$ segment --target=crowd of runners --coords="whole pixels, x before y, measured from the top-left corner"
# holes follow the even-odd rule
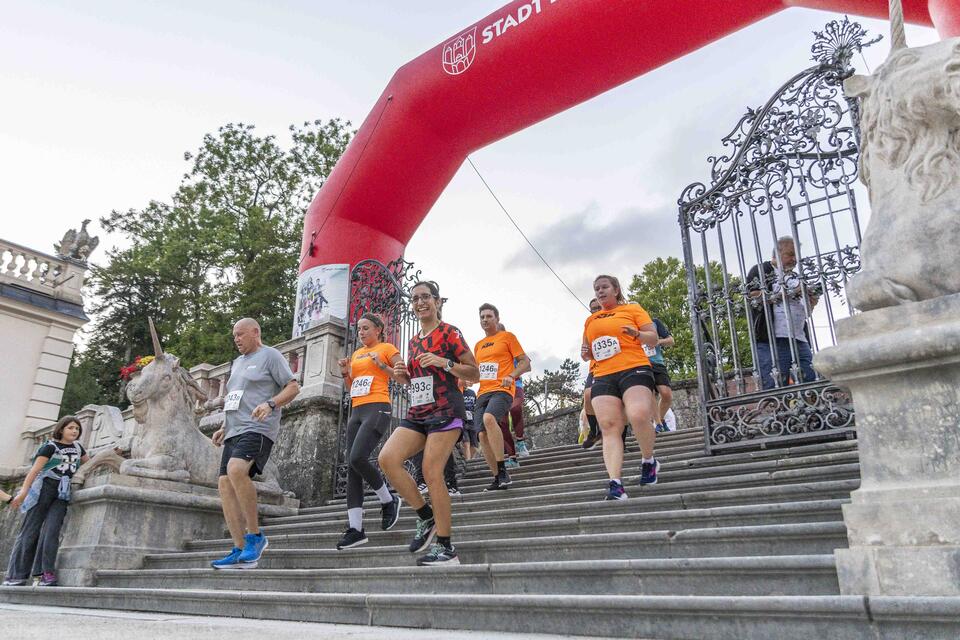
[[[347,497],[348,526],[336,549],[351,548],[368,542],[363,524],[363,481],[369,485],[381,503],[381,529],[388,530],[396,524],[403,502],[417,513],[416,531],[409,546],[419,565],[459,564],[459,559],[452,541],[451,496],[459,495],[453,449],[459,444],[466,460],[482,453],[491,479],[484,491],[503,491],[512,484],[509,469],[519,466],[519,459],[530,455],[523,434],[523,375],[531,371],[531,361],[516,336],[504,328],[497,307],[486,302],[479,307],[479,324],[485,335],[471,349],[458,328],[442,321],[442,298],[436,282],[419,282],[411,289],[411,302],[420,329],[409,342],[406,362],[397,347],[384,341],[382,319],[367,313],[356,323],[360,348],[339,363],[353,406],[347,429],[348,462]],[[595,296],[583,328],[581,354],[590,371],[584,394],[584,409],[592,431],[582,445],[589,449],[601,441],[607,474],[606,500],[626,500],[623,466],[627,429],[631,424],[642,452],[639,484],[656,484],[659,465],[654,453],[656,432],[666,429],[664,422],[671,401],[670,386],[662,351],[674,344],[668,328],[637,304],[627,303],[617,277],[602,274],[594,280]],[[380,472],[369,459],[387,431],[392,413],[389,392],[390,380],[408,387],[410,403],[405,416],[383,445],[378,457]],[[409,473],[406,461],[413,460],[414,474]],[[469,388],[479,382],[478,391]]]

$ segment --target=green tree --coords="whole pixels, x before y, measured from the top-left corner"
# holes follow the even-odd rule
[[[578,405],[582,402],[583,386],[580,374],[580,364],[567,357],[557,370],[545,370],[542,375],[534,377],[524,377],[524,391],[525,395],[524,410],[526,415],[538,415],[559,409]]]
[[[674,257],[656,259],[645,264],[641,273],[634,276],[628,288],[627,296],[630,301],[640,304],[654,317],[658,317],[668,327],[675,339],[675,346],[664,350],[664,358],[670,375],[675,379],[694,378],[697,372],[688,293],[687,271],[683,263]],[[726,314],[723,271],[720,263],[710,262],[710,276],[719,331],[715,337],[708,323],[705,327],[715,348],[720,355],[720,363],[724,370],[732,369],[733,362],[729,323]],[[728,273],[726,291],[730,293],[731,307],[734,313],[740,366],[750,366],[749,336],[743,308],[743,298],[739,292],[740,280]],[[706,270],[699,265],[695,270],[699,291],[706,291]],[[706,300],[700,300],[701,308],[706,309]]]
[[[119,368],[137,356],[153,352],[145,319],[153,316],[166,351],[176,354],[187,367],[202,362],[221,363],[235,356],[229,329],[235,320],[246,315],[260,320],[265,343],[281,342],[290,336],[304,214],[311,200],[337,162],[351,138],[350,123],[335,119],[290,126],[290,144],[283,148],[273,136],[259,136],[252,125],[229,124],[204,137],[198,151],[183,155],[190,167],[169,201],[154,201],[139,209],[112,212],[100,220],[104,230],[124,237],[124,247],[108,252],[106,265],[93,269],[89,283],[93,320],[87,346],[75,364],[97,377],[99,394],[69,388],[76,402],[120,402]]]

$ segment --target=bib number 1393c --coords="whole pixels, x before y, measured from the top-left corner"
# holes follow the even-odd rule
[[[416,407],[434,402],[433,383],[433,376],[425,376],[411,379],[409,390],[411,406]]]

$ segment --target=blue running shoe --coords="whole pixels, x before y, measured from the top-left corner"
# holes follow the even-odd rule
[[[269,545],[268,538],[261,533],[259,534],[244,534],[245,545],[238,559],[239,564],[239,568],[247,569],[256,567],[260,558]]]
[[[224,557],[220,559],[212,561],[211,564],[212,568],[217,569],[233,569],[238,568],[240,554],[244,551],[238,547],[234,547],[231,552]]]
[[[505,468],[510,469],[515,469],[520,467],[519,461],[513,458],[507,458],[504,463]]]
[[[640,484],[643,485],[652,485],[657,483],[657,476],[660,466],[660,464],[658,460],[654,458],[654,463],[642,463],[641,467]]]
[[[622,484],[614,480],[610,480],[607,496],[605,498],[606,501],[617,500],[626,500],[628,497]]]

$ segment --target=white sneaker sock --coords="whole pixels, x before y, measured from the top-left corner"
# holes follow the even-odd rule
[[[643,458],[642,461],[643,464],[652,464],[655,462],[655,458]]]
[[[362,523],[363,515],[363,510],[361,506],[356,508],[351,508],[347,510],[349,525],[352,528],[358,531],[362,531],[363,527]]]
[[[393,501],[393,496],[387,487],[385,482],[380,488],[375,491],[376,494],[382,504],[386,504]]]

